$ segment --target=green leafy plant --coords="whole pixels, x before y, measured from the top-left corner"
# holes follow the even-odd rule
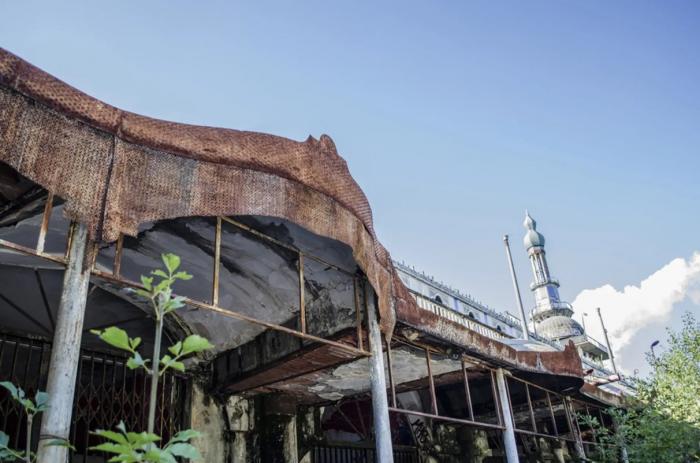
[[[700,462],[700,375],[700,323],[690,314],[685,314],[682,328],[678,331],[669,331],[664,351],[658,355],[648,353],[647,360],[651,368],[651,374],[645,378],[633,378],[636,394],[625,409],[608,409],[616,430],[608,430],[595,421],[584,421],[596,434],[598,441],[605,444],[592,459],[597,462],[618,461],[615,457],[625,448],[631,463],[655,463],[660,462],[677,463]]]
[[[27,398],[24,390],[10,382],[0,382],[0,386],[8,390],[14,400],[19,403],[27,416],[26,425],[26,431],[27,435],[26,442],[26,449],[23,451],[14,450],[9,447],[9,436],[0,430],[0,461],[15,461],[20,460],[29,463],[33,462],[35,458],[35,454],[31,450],[31,440],[33,421],[35,416],[48,408],[48,395],[44,392],[38,391],[33,399]]]
[[[201,435],[193,430],[185,430],[178,433],[161,449],[154,444],[160,441],[161,437],[153,433],[144,432],[138,433],[127,431],[123,422],[120,422],[116,431],[99,430],[94,433],[108,441],[92,448],[117,455],[108,461],[123,462],[151,462],[176,463],[176,457],[180,457],[192,459],[198,459],[200,456],[197,450],[188,441]]]
[[[131,355],[127,362],[127,367],[131,369],[143,368],[151,378],[151,383],[147,431],[138,433],[127,431],[123,421],[117,426],[117,431],[97,430],[95,434],[108,441],[91,449],[116,454],[108,461],[113,462],[150,462],[167,463],[176,462],[175,457],[199,459],[198,450],[188,442],[199,435],[195,430],[184,430],[178,433],[162,447],[157,446],[161,439],[154,431],[159,378],[169,369],[185,372],[184,358],[204,351],[213,347],[207,339],[196,334],[190,335],[168,348],[169,353],[161,357],[161,347],[165,316],[184,306],[184,298],[173,295],[172,286],[179,280],[188,280],[193,277],[186,272],[179,270],[181,261],[177,255],[165,254],[161,257],[165,268],[152,271],[150,276],[141,276],[142,288],[135,290],[136,294],[149,302],[153,310],[156,323],[152,360],[144,359],[137,349],[141,344],[141,338],[131,338],[126,331],[114,326],[101,330],[91,331],[109,345],[125,351]]]

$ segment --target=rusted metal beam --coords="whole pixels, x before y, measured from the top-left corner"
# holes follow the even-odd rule
[[[283,332],[304,339],[327,344],[340,348],[352,353],[363,356],[369,356],[370,352],[358,349],[350,345],[337,342],[309,334],[302,333],[296,330],[280,325],[264,321],[248,316],[244,314],[232,311],[203,302],[185,297],[183,300],[184,303],[198,309],[206,310],[217,313],[227,317],[233,318],[266,327],[266,328]],[[142,285],[135,282],[120,278],[116,278],[110,273],[94,270],[93,275],[103,280],[121,284],[129,287],[143,289]]]
[[[391,398],[392,400],[392,407],[397,407],[396,392],[393,371],[393,367],[391,350],[391,346],[389,341],[385,341],[386,346],[387,360],[387,367],[389,378]]]
[[[306,335],[306,318],[305,295],[304,265],[304,254],[300,252],[298,254],[298,267],[299,289],[300,322],[300,331]]]
[[[44,252],[45,242],[46,237],[49,223],[52,211],[53,203],[54,198],[53,193],[49,192],[47,196],[45,205],[44,210],[42,216],[42,221],[40,226],[39,235],[37,241],[36,251],[40,254]]]
[[[121,265],[123,249],[123,245],[124,235],[120,233],[116,243],[114,260],[113,263],[113,274],[116,278],[121,276]]]
[[[464,386],[465,392],[465,397],[468,408],[469,415],[471,421],[474,421],[473,405],[472,404],[470,388],[468,378],[468,374],[463,356],[461,359],[461,364],[463,375]],[[498,414],[498,410],[496,410],[496,414]]]
[[[428,413],[417,411],[411,410],[392,407],[389,407],[389,411],[393,413],[397,413],[407,415],[412,415],[435,419],[444,421],[457,423],[464,424],[493,429],[503,430],[503,426],[489,423],[479,422],[443,416],[439,416]]]
[[[357,343],[357,347],[361,350],[363,350],[363,344],[364,342],[362,328],[362,319],[361,315],[362,313],[360,301],[359,289],[359,285],[358,278],[354,276],[353,281],[354,302],[356,319]]]
[[[215,243],[214,266],[213,277],[212,300],[212,305],[218,306],[219,296],[220,269],[221,251],[222,218],[218,216],[216,220],[215,239]]]
[[[286,249],[295,252],[295,253],[302,252],[302,250],[294,246],[288,244],[276,239],[242,223],[228,217],[222,217],[222,220],[234,226],[250,233],[262,239],[266,240]],[[330,267],[340,272],[352,276],[356,275],[352,271],[345,269],[329,262],[317,256],[306,254],[307,257],[329,267]]]
[[[38,253],[35,248],[31,248],[21,245],[2,239],[0,239],[0,247],[2,247],[13,250],[22,254],[40,257],[56,263],[65,264],[65,258],[60,257],[53,255],[45,253]]]
[[[431,403],[431,410],[434,415],[439,415],[438,411],[436,393],[434,380],[432,372],[430,350],[425,348],[424,352],[425,352],[429,384]]]

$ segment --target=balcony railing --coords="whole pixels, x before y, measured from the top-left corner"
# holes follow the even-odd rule
[[[481,323],[467,316],[422,295],[413,291],[410,292],[416,300],[419,307],[424,310],[428,311],[446,319],[461,325],[471,330],[493,339],[502,339],[510,336],[487,325]]]

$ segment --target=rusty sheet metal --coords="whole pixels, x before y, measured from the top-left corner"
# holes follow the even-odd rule
[[[308,384],[309,378],[313,378],[315,373],[352,361],[361,357],[361,356],[327,344],[317,344],[303,349],[269,365],[265,365],[256,371],[244,375],[238,379],[226,384],[219,385],[219,387],[229,393],[238,393],[246,391],[262,392],[266,388],[281,384],[289,385],[300,384]],[[338,342],[352,343],[354,335],[344,335],[334,339]]]
[[[419,309],[416,305],[402,304],[397,306],[396,314],[398,322],[416,329],[431,336],[462,348],[470,355],[483,359],[493,364],[530,372],[562,375],[574,377],[582,377],[582,367],[581,360],[575,347],[571,342],[565,346],[564,351],[541,352],[537,351],[522,351],[468,329],[456,323],[438,316],[431,312]]]
[[[625,397],[608,392],[590,383],[585,382],[581,388],[580,391],[582,398],[590,400],[591,399],[605,406],[616,407],[624,407],[629,405]]]
[[[379,242],[374,231],[370,206],[364,194],[350,174],[345,161],[337,152],[334,142],[326,135],[300,142],[268,134],[188,125],[154,119],[125,111],[102,102],[66,84],[0,47],[0,159],[30,179],[66,201],[65,211],[70,218],[87,224],[92,239],[113,243],[121,233],[135,236],[141,223],[186,216],[212,216],[261,215],[279,217],[295,222],[313,233],[335,239],[350,246],[356,260],[378,294],[382,329],[389,336],[394,326],[393,302],[397,278],[389,254]]]

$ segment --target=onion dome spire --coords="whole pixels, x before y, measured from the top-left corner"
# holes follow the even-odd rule
[[[545,239],[543,235],[536,230],[537,223],[530,215],[526,209],[526,216],[523,225],[527,230],[526,234],[523,241],[526,249],[528,250],[534,247],[544,247]]]

